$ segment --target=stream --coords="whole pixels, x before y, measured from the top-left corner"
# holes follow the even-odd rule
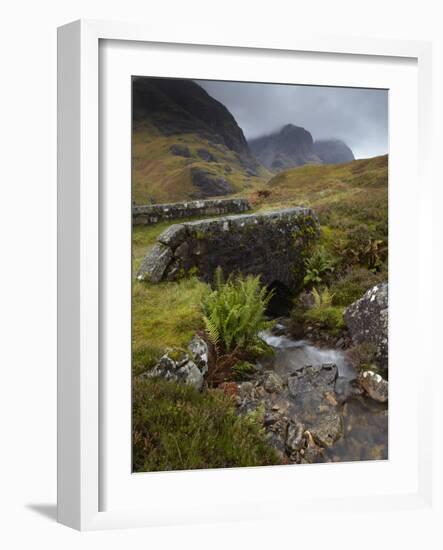
[[[340,349],[320,348],[306,340],[295,340],[285,330],[284,325],[277,324],[273,331],[265,331],[259,336],[275,350],[275,356],[262,364],[266,370],[273,370],[285,379],[299,369],[308,365],[317,366],[328,364],[336,365],[338,372],[335,388],[336,408],[342,418],[343,434],[333,445],[325,449],[324,462],[334,462],[372,460],[384,460],[388,458],[388,406],[352,391],[357,377],[357,373],[346,356],[346,352]],[[320,415],[324,413],[322,406],[315,402],[304,401],[297,405],[294,401],[294,413],[308,426],[318,420]]]

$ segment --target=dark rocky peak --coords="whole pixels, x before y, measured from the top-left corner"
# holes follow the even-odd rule
[[[282,128],[280,132],[276,137],[276,143],[280,146],[281,152],[288,153],[298,153],[302,150],[307,152],[311,152],[313,144],[313,138],[309,131],[302,127],[291,124],[287,124]]]
[[[336,164],[350,162],[355,159],[353,152],[342,140],[336,139],[330,139],[326,140],[319,140],[314,142],[314,151],[324,164]]]
[[[208,94],[204,89],[191,80],[185,79],[157,78],[150,77],[135,77],[133,83],[133,121],[135,126],[148,122],[152,124],[165,135],[171,135],[189,133],[196,133],[211,142],[221,144],[241,155],[249,155],[249,148],[243,132],[227,108]]]
[[[277,172],[306,164],[332,164],[353,161],[354,156],[351,150],[343,141],[335,139],[314,141],[310,132],[304,128],[293,124],[287,124],[278,131],[249,141],[250,149],[262,163],[272,171]]]
[[[313,138],[309,131],[293,124],[287,124],[278,131],[268,135],[254,139],[249,141],[249,145],[252,151],[256,156],[265,166],[274,171],[279,171],[309,163],[318,163],[321,161],[315,155],[313,151]]]

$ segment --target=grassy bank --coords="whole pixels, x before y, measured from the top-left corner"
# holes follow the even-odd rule
[[[261,427],[260,411],[244,416],[237,416],[232,399],[219,390],[210,390],[199,392],[191,387],[162,380],[149,380],[135,379],[133,389],[133,471],[164,471],[206,468],[218,468],[248,466],[258,466],[281,463],[275,451],[266,444]]]

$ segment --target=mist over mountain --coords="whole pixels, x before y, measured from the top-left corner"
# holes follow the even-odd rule
[[[314,142],[314,151],[324,164],[336,164],[349,162],[355,159],[353,151],[342,140],[336,139],[330,139],[328,140],[319,140]]]
[[[310,132],[304,128],[291,124],[286,124],[280,131],[261,137],[249,141],[250,149],[260,162],[270,170],[276,172],[307,164],[334,164],[348,162],[355,159],[352,151],[343,141],[334,139],[317,141],[315,142]]]

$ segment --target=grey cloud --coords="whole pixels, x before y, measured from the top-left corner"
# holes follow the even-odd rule
[[[225,105],[236,119],[248,139],[267,134],[279,129],[288,122],[303,127],[310,131],[315,139],[340,138],[349,145],[358,159],[388,153],[388,90],[329,87],[212,81],[197,81],[210,95]]]

